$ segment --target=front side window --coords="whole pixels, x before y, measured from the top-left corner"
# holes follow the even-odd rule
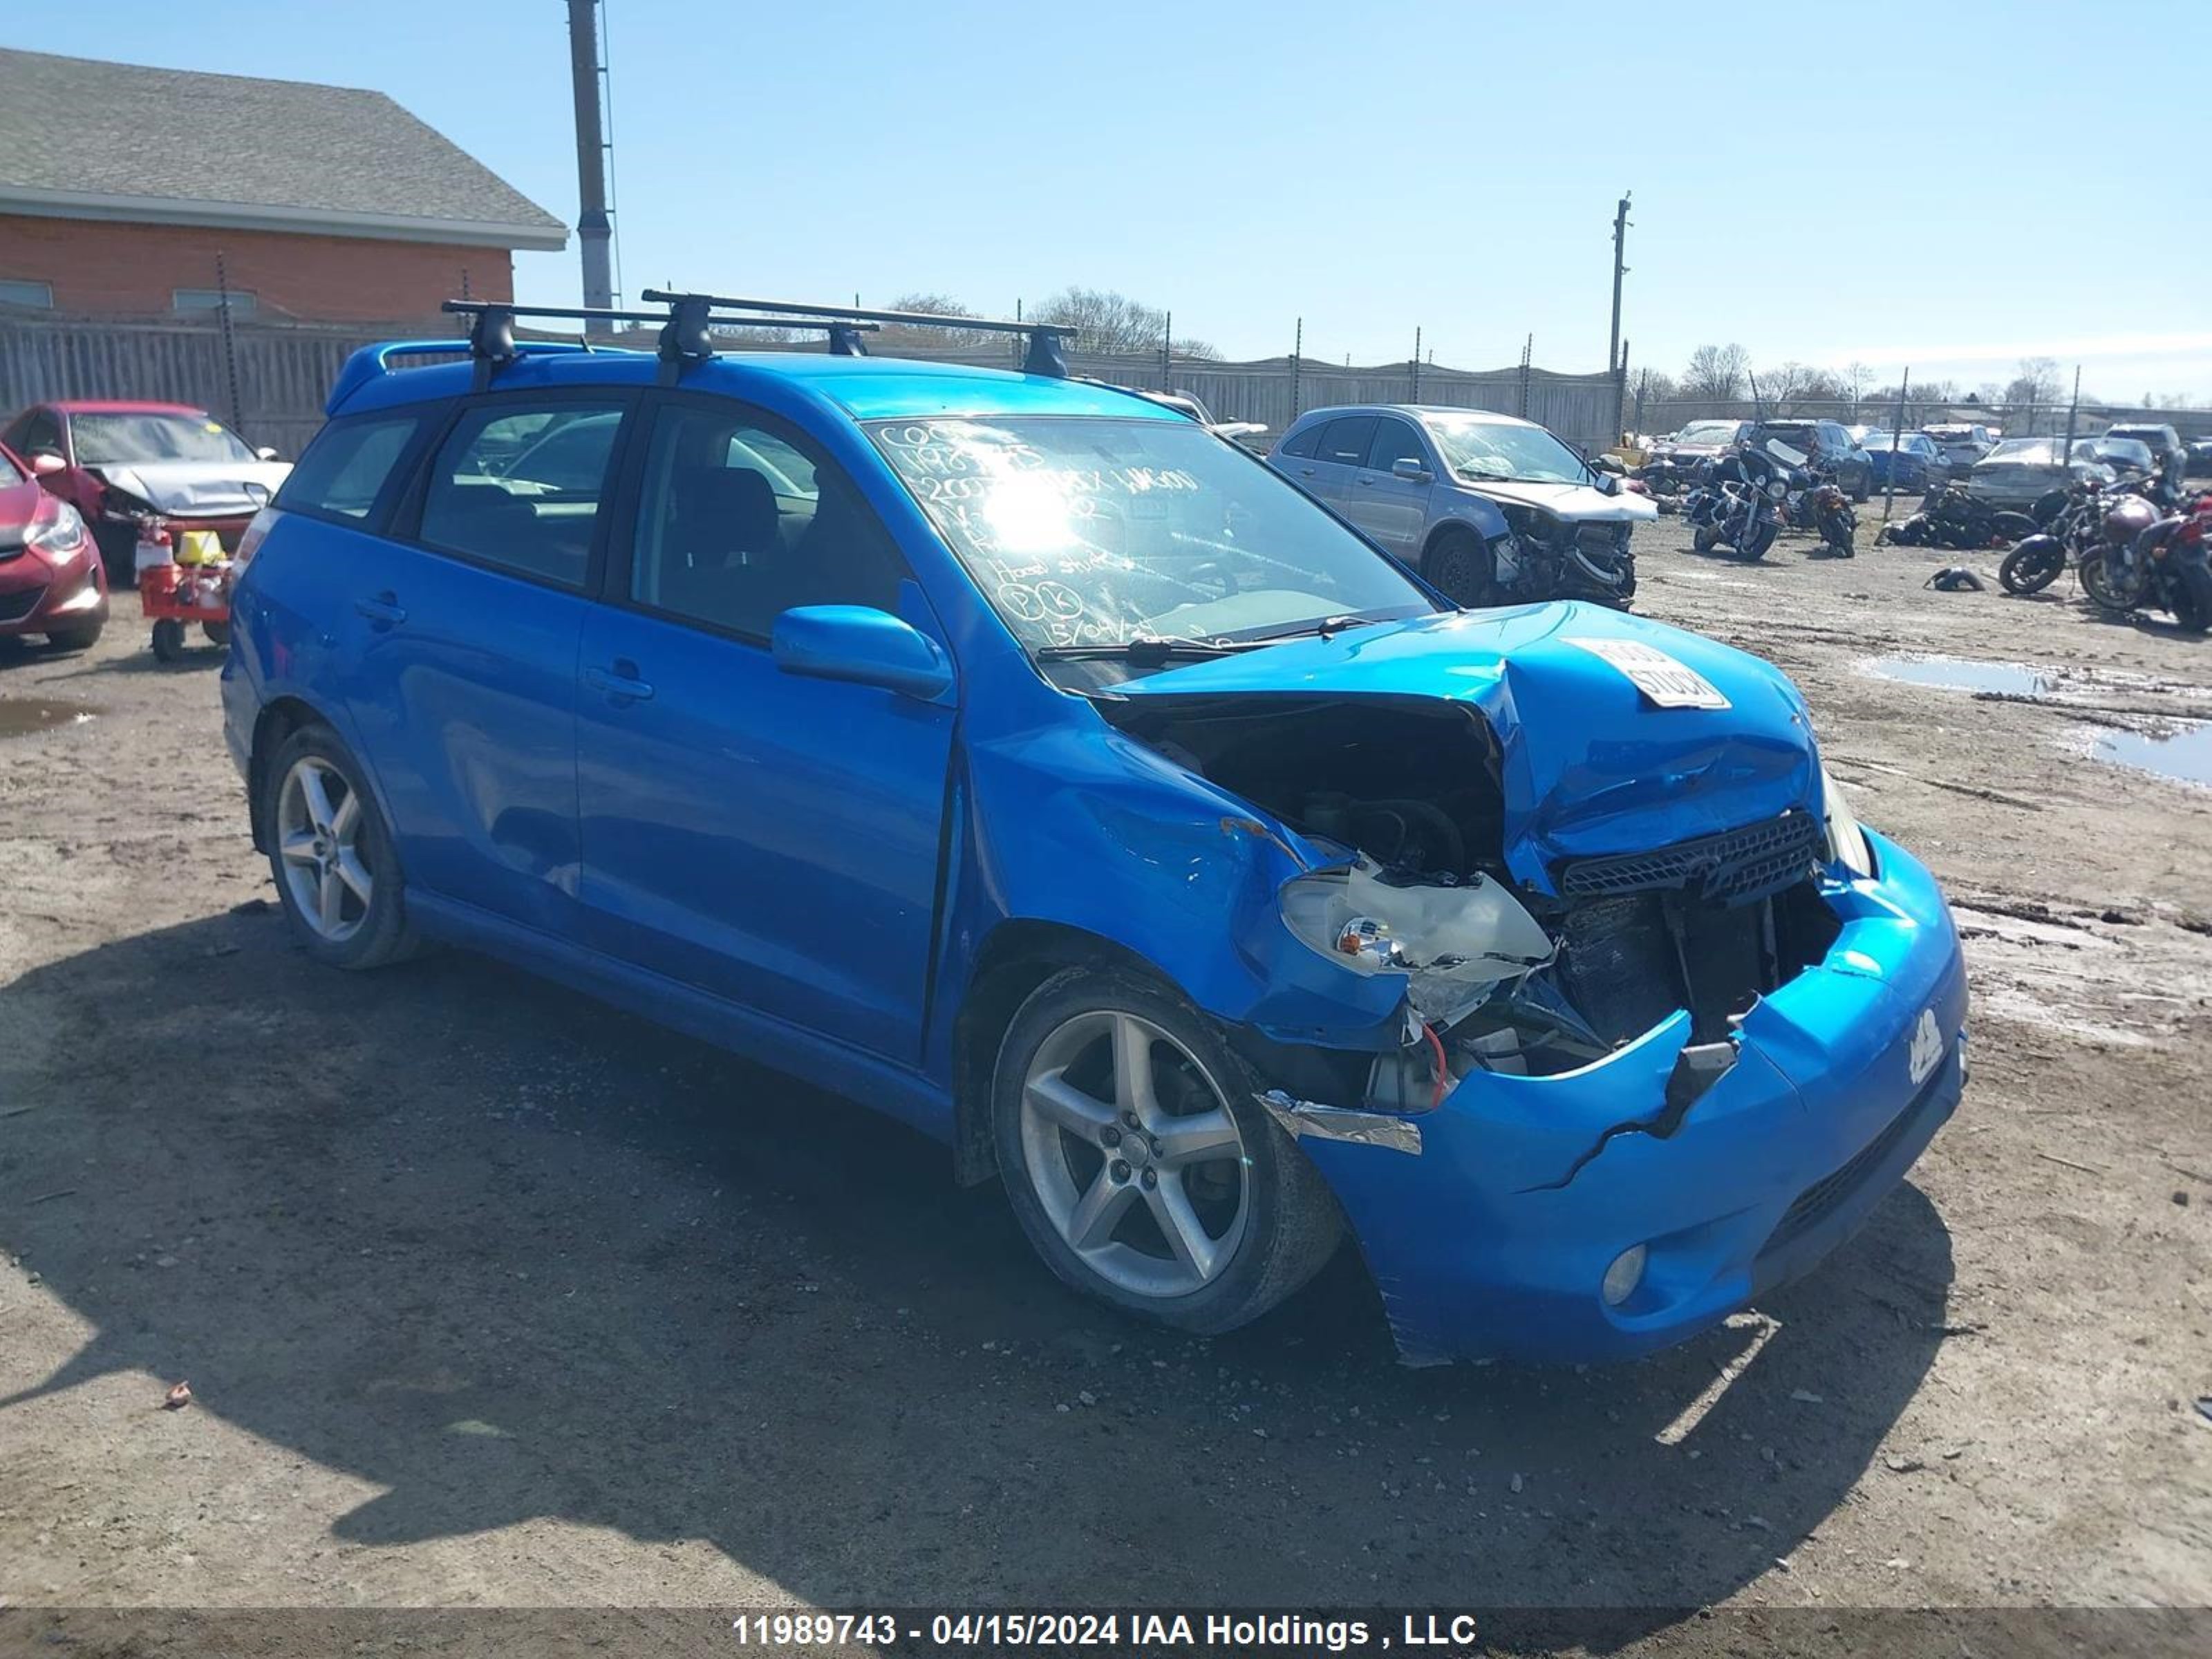
[[[223,424],[207,415],[153,411],[79,411],[70,416],[76,463],[84,466],[143,465],[167,462],[254,462],[257,459],[252,450]]]
[[[318,434],[282,485],[275,501],[282,508],[356,521],[368,520],[422,420],[418,415],[344,419],[330,423]]]
[[[806,441],[732,404],[667,406],[656,416],[646,458],[630,575],[630,598],[646,607],[752,638],[767,638],[780,612],[797,606],[829,604],[860,605],[895,612],[907,567],[884,529],[848,478]]]
[[[1196,427],[1180,421],[1099,417],[978,416],[973,418],[872,422],[866,430],[1006,623],[1029,648],[1122,646],[1136,639],[1255,639],[1343,616],[1376,620],[1428,612],[1436,607],[1395,564],[1279,476]]]
[[[1548,431],[1533,425],[1437,415],[1423,417],[1448,466],[1469,482],[1588,483],[1590,471],[1580,457]]]
[[[478,406],[465,413],[441,448],[430,471],[421,515],[419,538],[430,547],[535,579],[578,589],[585,586],[596,526],[623,412],[620,407],[587,400],[533,405],[500,403]]]
[[[1316,459],[1330,463],[1355,467],[1364,465],[1376,422],[1374,416],[1347,416],[1331,421],[1323,430],[1315,453]]]
[[[1379,418],[1366,463],[1370,469],[1389,473],[1399,459],[1410,459],[1425,471],[1428,465],[1425,453],[1411,423],[1393,418]]]

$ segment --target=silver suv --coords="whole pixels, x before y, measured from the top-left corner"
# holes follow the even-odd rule
[[[1270,464],[1461,605],[1480,605],[1578,596],[1625,608],[1636,586],[1631,537],[1635,524],[1656,519],[1657,507],[1644,492],[1594,465],[1540,425],[1486,410],[1410,405],[1365,405],[1316,410],[1297,419],[1268,457]]]

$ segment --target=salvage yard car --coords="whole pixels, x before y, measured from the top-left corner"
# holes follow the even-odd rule
[[[1511,599],[1581,597],[1626,607],[1636,590],[1632,531],[1659,516],[1654,502],[1586,460],[1541,425],[1476,409],[1364,404],[1316,410],[1298,418],[1269,456],[1269,463],[1458,603],[1480,606]]]
[[[82,399],[46,403],[21,410],[0,440],[27,460],[46,488],[75,507],[92,529],[111,577],[122,581],[132,580],[134,552],[144,528],[158,525],[177,541],[189,530],[210,531],[230,550],[252,516],[290,471],[272,449],[256,450],[203,409],[167,403]]]
[[[2118,471],[2094,455],[2091,441],[2077,439],[2063,460],[2063,438],[2020,438],[2002,441],[1966,474],[1966,487],[1971,495],[1996,507],[2026,511],[2051,492],[2087,482],[2107,487],[2118,480]]]
[[[104,574],[94,541],[75,508],[39,487],[27,466],[0,447],[0,636],[43,635],[55,648],[87,649],[98,640],[108,617],[109,599]]]
[[[1950,912],[1925,867],[1855,817],[1822,767],[1805,700],[1766,662],[1694,635],[1578,602],[1462,611],[1257,460],[1148,399],[1068,379],[1050,329],[1026,324],[1032,373],[827,354],[716,355],[703,301],[678,299],[659,354],[512,343],[480,306],[475,362],[398,368],[452,338],[357,353],[332,389],[328,423],[246,539],[222,690],[227,732],[290,931],[318,962],[369,969],[433,939],[491,952],[863,1100],[944,1141],[960,1180],[1000,1179],[1024,1231],[1054,1273],[1109,1304],[1191,1332],[1230,1330],[1291,1296],[1352,1235],[1407,1358],[1624,1358],[1681,1340],[1807,1270],[1868,1218],[1954,1110],[1966,1072],[1966,984]],[[574,472],[571,431],[598,446],[596,476]],[[513,457],[564,450],[557,481]]]

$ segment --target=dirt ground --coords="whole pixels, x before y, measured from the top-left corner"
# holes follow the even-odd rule
[[[130,598],[94,653],[8,651],[0,661],[0,726],[52,699],[88,715],[0,738],[0,1640],[44,1607],[510,1606],[1580,1604],[1630,1608],[2199,1605],[2211,1601],[2212,1206],[2212,793],[2089,758],[2097,738],[2212,714],[2212,642],[2099,620],[2068,587],[2037,601],[1923,587],[1950,554],[1871,546],[1837,562],[1792,535],[1757,567],[1694,555],[1672,519],[1641,536],[1644,610],[1769,655],[1798,678],[1861,816],[1927,857],[1957,906],[1975,979],[1972,1082],[1959,1116],[1855,1243],[1754,1316],[1647,1363],[1588,1371],[1400,1368],[1352,1259],[1258,1328],[1210,1342],[1154,1334],[1066,1295],[1029,1255],[996,1190],[956,1191],[934,1147],[860,1108],[483,961],[450,953],[364,978],[314,969],[288,945],[219,733],[215,660],[157,666]],[[2047,688],[2009,701],[1869,678],[1861,659],[1893,652],[2035,664]]]

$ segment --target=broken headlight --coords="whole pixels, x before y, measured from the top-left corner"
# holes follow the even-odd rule
[[[1842,864],[1857,876],[1870,877],[1875,873],[1871,853],[1863,830],[1846,802],[1838,783],[1823,768],[1821,772],[1823,810],[1830,860]]]
[[[1389,872],[1363,854],[1350,865],[1299,877],[1282,888],[1280,900],[1285,926],[1303,944],[1352,971],[1366,975],[1393,971],[1408,975],[1408,1000],[1425,1022],[1449,1025],[1482,1001],[1500,981],[1524,975],[1554,954],[1550,936],[1502,884],[1484,877],[1450,884]]]

